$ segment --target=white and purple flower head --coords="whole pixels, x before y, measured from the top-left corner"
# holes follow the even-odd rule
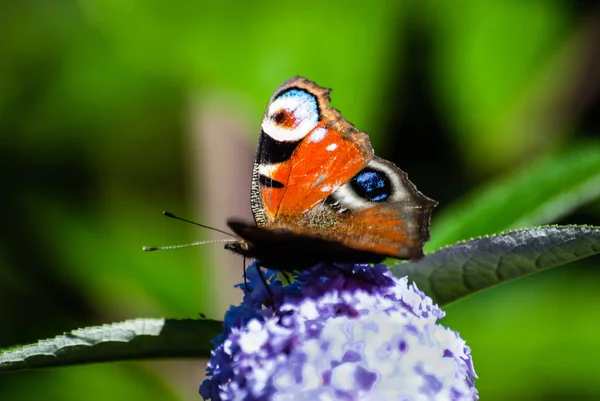
[[[457,333],[435,323],[446,314],[427,296],[404,278],[394,278],[384,265],[357,265],[332,267],[319,265],[295,275],[292,285],[283,286],[275,272],[267,272],[270,290],[266,290],[254,266],[248,268],[248,284],[242,304],[231,308],[226,314],[223,334],[213,340],[215,346],[207,370],[209,378],[201,384],[200,393],[205,400],[269,400],[282,401],[345,400],[478,400],[474,382],[475,375],[469,348]]]

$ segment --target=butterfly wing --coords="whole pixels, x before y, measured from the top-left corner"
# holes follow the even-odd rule
[[[277,242],[296,241],[298,246],[311,245],[303,252],[325,248],[340,258],[347,254],[329,245],[334,243],[346,249],[400,258],[419,258],[422,254],[422,246],[429,237],[429,221],[432,210],[436,203],[419,192],[402,171],[392,163],[375,156],[367,134],[360,131],[344,119],[338,111],[328,107],[329,91],[299,76],[284,83],[272,96],[264,116],[253,174],[251,204],[254,217],[260,232],[234,231],[250,244],[255,253],[267,248],[275,249]],[[273,241],[260,240],[266,236],[264,230],[289,233]],[[316,242],[307,242],[305,238],[314,238]]]
[[[275,92],[268,105],[263,121],[253,175],[251,201],[254,218],[259,227],[268,227],[277,222],[287,221],[293,224],[305,211],[310,209],[344,184],[360,171],[373,156],[373,150],[367,135],[345,121],[337,110],[328,107],[329,97],[329,90],[321,88],[310,81],[299,77],[287,81]]]
[[[405,173],[392,163],[375,156],[360,172],[326,199],[322,207],[325,211],[316,212],[335,216],[328,219],[335,221],[334,225],[324,233],[323,237],[356,249],[371,250],[387,256],[403,259],[416,259],[422,256],[422,247],[429,238],[429,228],[431,213],[437,203],[417,190]]]

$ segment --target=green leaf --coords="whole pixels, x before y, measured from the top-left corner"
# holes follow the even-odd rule
[[[432,225],[431,241],[426,245],[426,250],[433,250],[448,244],[486,234],[520,228],[530,227],[553,222],[571,212],[581,205],[600,196],[600,144],[589,143],[575,147],[565,152],[561,152],[543,159],[518,175],[504,178],[454,204],[438,216],[434,214]]]
[[[181,320],[141,318],[123,322],[75,330],[52,339],[40,341],[36,344],[26,345],[0,353],[0,373],[45,367],[64,366],[99,362],[184,357],[208,357],[212,348],[210,340],[222,331],[222,323],[211,320]]]
[[[600,253],[600,228],[585,226],[546,226],[533,229],[520,230],[458,243],[427,255],[418,261],[401,263],[389,268],[397,277],[408,276],[417,286],[441,305],[447,304],[489,287],[536,272],[565,264]]]

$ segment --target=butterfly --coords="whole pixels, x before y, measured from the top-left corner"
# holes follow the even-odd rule
[[[250,201],[255,224],[229,219],[227,224],[240,240],[224,245],[226,249],[257,260],[261,266],[283,271],[303,269],[321,262],[377,263],[388,257],[403,259],[417,259],[423,256],[422,246],[429,238],[429,228],[431,212],[437,203],[417,190],[404,172],[391,162],[375,156],[368,136],[343,118],[339,111],[328,106],[330,91],[302,77],[295,77],[283,83],[275,92],[268,103],[262,122],[252,177]]]

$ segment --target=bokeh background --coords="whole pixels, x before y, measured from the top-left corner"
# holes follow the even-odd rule
[[[196,317],[200,311],[217,320],[240,297],[231,285],[241,280],[242,260],[225,254],[221,243],[176,251],[144,253],[141,245],[167,245],[224,237],[160,216],[163,209],[222,229],[230,216],[249,218],[250,170],[264,107],[277,85],[297,74],[334,89],[331,102],[351,122],[370,134],[377,154],[400,165],[424,193],[440,202],[433,219],[456,201],[493,182],[510,177],[553,152],[600,142],[600,6],[594,1],[451,0],[255,2],[184,0],[173,1],[26,0],[0,3],[0,150],[2,215],[0,233],[0,348],[48,337],[76,328],[143,316]],[[448,306],[445,324],[460,332],[472,349],[482,400],[600,400],[600,290],[599,258],[592,259],[512,282]],[[24,372],[0,377],[0,400],[200,400],[196,390],[203,377],[205,360],[129,362]],[[600,225],[600,202],[592,201],[553,223],[583,223]]]

